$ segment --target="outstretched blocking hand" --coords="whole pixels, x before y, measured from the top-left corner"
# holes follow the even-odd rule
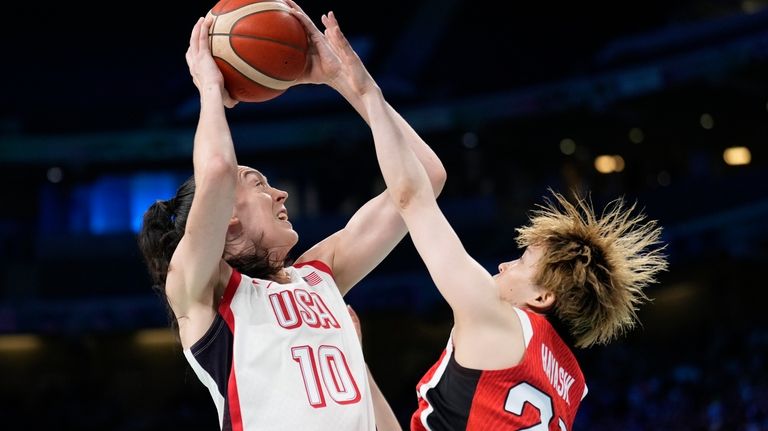
[[[303,77],[297,81],[301,83],[307,83],[326,84],[340,91],[350,90],[358,94],[363,94],[376,86],[375,82],[356,53],[342,33],[333,11],[320,17],[326,31],[321,32],[299,5],[292,0],[286,0],[293,14],[303,24],[310,39],[309,55],[307,68]]]
[[[185,55],[186,60],[194,83],[201,95],[205,87],[214,86],[220,88],[224,105],[229,108],[233,107],[239,102],[229,96],[229,94],[224,86],[224,81],[223,76],[212,56],[208,40],[209,30],[213,20],[212,18],[205,19],[201,17],[194,26],[190,38],[189,47]]]
[[[331,47],[341,62],[341,73],[339,77],[344,79],[347,86],[356,93],[361,95],[377,87],[376,83],[357,54],[353,49],[341,30],[338,22],[332,10],[328,14],[321,17],[322,22],[326,28],[325,35],[330,43]]]
[[[335,80],[341,71],[341,64],[339,58],[333,51],[325,35],[321,32],[298,4],[291,0],[285,0],[291,9],[291,13],[301,22],[304,27],[310,42],[308,49],[308,55],[306,68],[304,74],[297,81],[297,83],[324,84],[329,84]]]

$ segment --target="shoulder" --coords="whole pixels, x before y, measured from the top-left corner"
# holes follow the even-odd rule
[[[330,287],[337,291],[339,290],[334,273],[330,266],[321,260],[312,260],[310,261],[302,261],[293,265],[293,269],[297,276],[301,277],[310,287],[315,287],[322,284]]]
[[[208,307],[213,307],[217,299],[223,295],[225,289],[236,272],[223,260],[221,260],[217,271],[212,275],[211,279],[206,282],[209,288],[203,290],[203,295],[195,294],[196,292],[188,288],[189,280],[185,280],[184,276],[185,272],[180,269],[184,262],[173,262],[169,268],[164,288],[165,294],[171,308],[178,318],[182,315],[187,315],[190,310],[196,308],[201,305]]]
[[[337,244],[342,231],[337,231],[319,242],[303,253],[296,261],[293,266],[298,267],[310,262],[322,262],[327,267],[332,269],[334,265],[334,259],[336,247]]]
[[[242,276],[222,260],[217,276],[210,282],[213,284],[212,293],[207,296],[196,299],[189,295],[183,295],[177,300],[178,296],[168,295],[168,301],[177,319],[181,343],[183,348],[189,348],[201,339],[210,329],[214,322],[219,310],[223,304],[230,304],[239,284]]]
[[[496,310],[488,312],[486,316],[473,320],[456,318],[453,334],[453,338],[457,361],[463,366],[476,369],[489,370],[505,369],[517,365],[523,357],[533,334],[531,322],[525,311],[504,303]]]
[[[293,267],[302,272],[310,272],[314,270],[320,271],[328,275],[332,278],[334,277],[333,271],[329,265],[323,261],[318,259],[312,260],[300,260],[300,261],[294,264]]]
[[[541,316],[531,311],[516,307],[512,307],[519,323],[524,345],[527,348],[533,335],[535,328],[538,328],[541,324],[540,320]]]

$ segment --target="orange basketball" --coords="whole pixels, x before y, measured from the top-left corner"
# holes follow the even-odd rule
[[[215,17],[208,36],[212,54],[223,75],[226,89],[234,99],[245,102],[261,102],[277,97],[293,84],[303,73],[307,59],[308,40],[304,27],[298,19],[291,15],[289,6],[281,0],[220,0],[211,10],[208,15]]]

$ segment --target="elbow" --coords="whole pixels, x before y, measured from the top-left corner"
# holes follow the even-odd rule
[[[402,181],[394,187],[390,188],[389,192],[392,200],[399,212],[402,212],[410,208],[420,195],[421,195],[420,190],[414,183],[406,181]]]
[[[237,176],[237,165],[235,160],[224,155],[215,155],[209,159],[201,173],[203,181],[218,184],[226,183],[230,182],[234,184]]]
[[[439,196],[442,191],[447,180],[447,172],[441,160],[433,153],[421,161],[424,169],[431,185],[434,197]]]
[[[435,197],[439,196],[443,189],[447,180],[447,172],[441,162],[438,161],[435,167],[429,170],[428,174],[433,191]]]

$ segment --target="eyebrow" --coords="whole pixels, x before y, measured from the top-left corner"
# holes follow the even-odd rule
[[[266,178],[259,174],[257,171],[253,170],[248,170],[250,171],[246,171],[244,175],[244,178],[247,179],[249,175],[254,174],[252,175],[256,175],[259,180],[262,181],[266,182]]]

